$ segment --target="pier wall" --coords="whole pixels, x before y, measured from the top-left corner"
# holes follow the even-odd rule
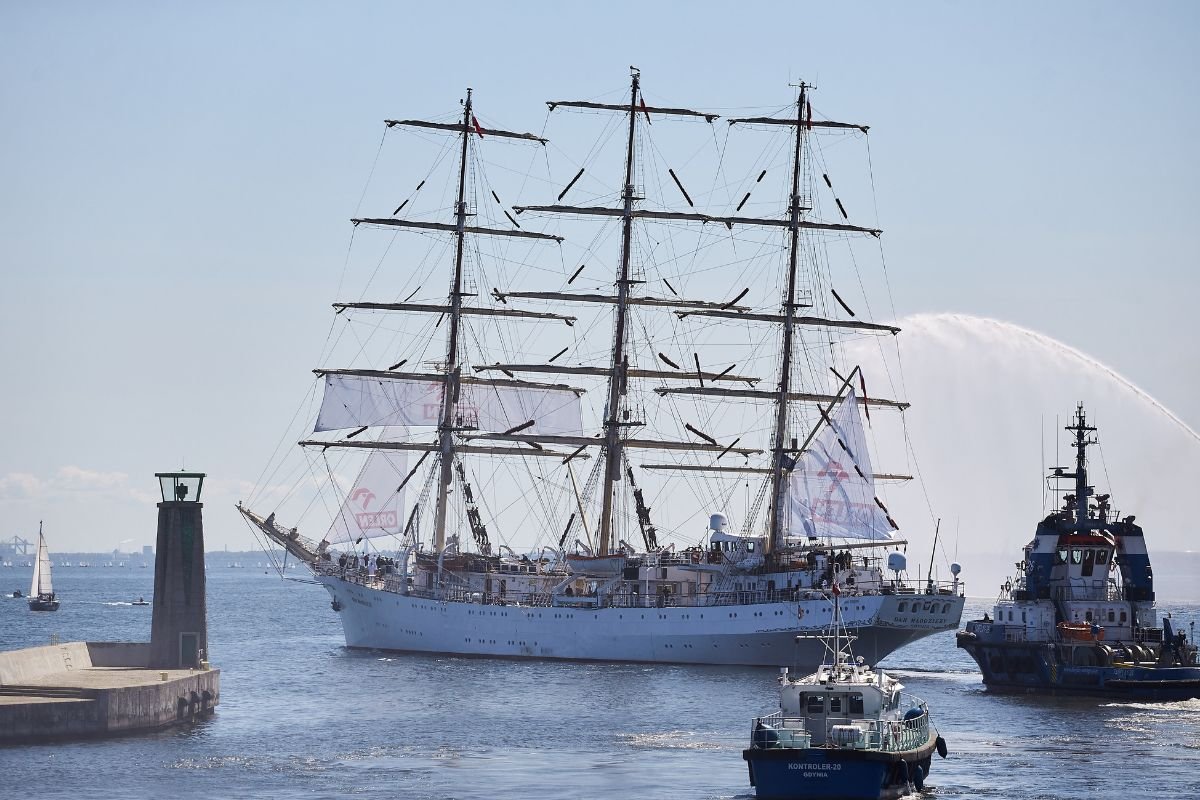
[[[93,643],[74,642],[0,653],[0,745],[43,740],[100,736],[159,728],[211,714],[219,701],[219,669],[158,670],[145,668],[151,656],[149,643]]]

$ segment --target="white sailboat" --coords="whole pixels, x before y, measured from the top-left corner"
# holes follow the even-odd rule
[[[58,610],[60,603],[55,594],[52,579],[51,561],[42,528],[41,522],[39,522],[39,538],[28,601],[30,611],[54,611]]]
[[[410,197],[389,216],[354,219],[357,226],[446,237],[453,257],[448,296],[441,302],[393,302],[338,302],[336,314],[433,315],[437,322],[373,365],[315,370],[324,393],[312,432],[299,443],[313,457],[315,483],[339,485],[327,454],[371,453],[319,542],[239,503],[251,527],[308,564],[331,595],[349,646],[391,650],[590,660],[738,664],[818,663],[822,650],[794,639],[830,624],[828,593],[836,583],[847,593],[842,613],[872,663],[914,639],[957,627],[965,600],[955,564],[953,581],[909,580],[897,525],[880,499],[877,482],[909,478],[873,470],[863,418],[866,409],[907,409],[906,403],[867,396],[862,370],[843,356],[847,336],[892,336],[898,328],[859,319],[828,281],[820,235],[877,237],[878,229],[814,217],[817,169],[811,147],[812,132],[865,134],[866,126],[813,119],[805,84],[787,116],[741,118],[730,124],[789,131],[789,146],[771,164],[786,171],[787,208],[776,217],[738,216],[751,194],[714,214],[649,208],[644,183],[651,120],[714,120],[718,115],[646,103],[635,69],[627,102],[554,101],[549,108],[624,115],[625,141],[618,205],[499,207],[512,226],[477,224],[481,199],[501,201],[480,175],[487,161],[474,152],[489,137],[545,143],[541,137],[481,127],[469,91],[457,121],[390,120],[387,127],[456,135],[459,155],[453,217],[448,223],[400,216]],[[739,305],[751,287],[729,300],[683,300],[666,274],[655,276],[633,254],[650,247],[639,226],[653,225],[756,232],[751,249],[776,236],[771,262],[757,269],[778,290],[778,309]],[[553,292],[511,288],[506,269],[486,274],[479,239],[562,241],[562,237],[522,229],[514,213],[616,222],[620,240],[611,292],[570,291],[582,265]],[[573,327],[580,352],[600,353],[607,363],[555,363],[568,347],[536,363],[519,357],[514,341],[545,350],[537,335],[482,331],[482,324],[576,323],[577,317],[559,313],[567,303],[611,313],[611,319]],[[507,473],[495,461],[518,464],[527,484],[504,500],[529,508],[534,546],[494,547],[478,489]],[[750,343],[767,351],[743,362],[776,361],[776,388],[757,389],[760,379],[730,367],[706,367],[686,337],[755,329]],[[656,522],[643,488],[664,474],[658,505],[679,506],[670,487],[696,484],[716,508],[703,535],[695,538]],[[761,480],[757,493],[747,492],[741,533],[732,531],[725,512],[734,495],[718,481]],[[584,423],[584,387],[526,381],[521,373],[601,381],[602,398]],[[445,353],[427,372],[402,371],[445,332]],[[651,450],[677,457],[672,463],[634,463],[630,455]],[[664,352],[663,340],[691,356],[682,367]],[[581,489],[572,469],[590,458],[592,468]],[[673,168],[669,175],[690,208],[694,203]],[[557,197],[560,202],[585,173],[583,166]],[[748,185],[751,191],[767,172],[756,164]],[[652,314],[667,320],[655,335],[647,321]],[[379,557],[379,543],[391,540],[395,555]],[[732,410],[726,425],[709,406]],[[672,262],[700,258],[703,246]],[[421,454],[410,469],[406,454]]]

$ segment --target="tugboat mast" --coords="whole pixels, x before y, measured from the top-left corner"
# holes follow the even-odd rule
[[[1082,403],[1077,408],[1074,425],[1066,426],[1065,430],[1075,433],[1076,463],[1075,473],[1061,477],[1074,477],[1076,482],[1075,520],[1077,529],[1084,530],[1089,527],[1088,499],[1094,490],[1088,484],[1086,465],[1086,447],[1096,443],[1096,439],[1088,437],[1089,433],[1096,431],[1096,427],[1087,425]]]

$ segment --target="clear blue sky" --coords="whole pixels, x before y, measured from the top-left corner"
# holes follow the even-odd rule
[[[461,3],[9,3],[0,6],[0,250],[5,441],[0,451],[0,538],[31,534],[44,517],[58,549],[107,550],[123,540],[152,541],[154,472],[187,464],[214,476],[207,523],[210,546],[250,547],[248,534],[228,508],[258,476],[305,390],[322,344],[356,205],[376,153],[383,118],[453,112],[465,86],[474,86],[490,118],[515,129],[538,129],[551,97],[589,97],[624,89],[630,63],[642,68],[647,93],[656,100],[704,108],[786,105],[798,77],[818,81],[823,102],[872,124],[872,157],[897,315],[950,311],[1008,320],[1085,350],[1143,387],[1195,428],[1200,428],[1200,349],[1193,311],[1200,289],[1195,239],[1200,183],[1197,152],[1200,7],[1193,3]]]

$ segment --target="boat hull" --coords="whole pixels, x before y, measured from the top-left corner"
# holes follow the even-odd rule
[[[30,599],[28,602],[30,611],[58,611],[61,602],[55,600],[50,600]]]
[[[818,664],[825,651],[817,638],[796,640],[797,634],[820,634],[829,623],[832,606],[826,598],[740,605],[595,608],[508,605],[443,601],[383,590],[327,574],[316,578],[328,590],[341,616],[347,647],[478,656],[601,661],[770,666]],[[842,597],[843,622],[858,636],[854,651],[873,663],[911,641],[958,626],[964,598],[951,595],[877,595]],[[915,602],[922,602],[922,612],[898,611],[900,602],[909,610]]]
[[[967,651],[979,666],[985,685],[990,691],[1100,696],[1145,701],[1175,701],[1200,697],[1200,666],[1158,666],[1147,664],[1116,664],[1109,666],[1080,665],[1064,663],[1058,658],[1053,644],[1042,642],[1008,642],[988,641],[968,631],[957,635],[957,646]]]
[[[876,800],[900,797],[921,785],[929,772],[936,739],[932,735],[926,744],[914,750],[897,752],[828,748],[788,748],[743,750],[743,758],[747,761],[751,782],[759,800],[804,800],[820,798],[824,800]]]

